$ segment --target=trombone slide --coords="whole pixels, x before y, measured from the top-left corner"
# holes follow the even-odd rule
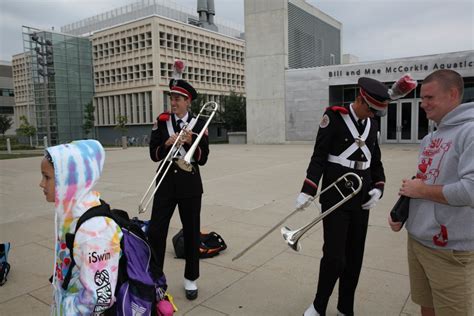
[[[281,229],[281,234],[286,233],[283,237],[287,240],[289,245],[295,250],[298,250],[299,245],[297,243],[303,234],[342,204],[357,194],[362,189],[362,182],[359,176],[353,172],[349,172],[340,177],[335,181],[323,190],[319,192],[316,196],[312,198],[312,202],[322,194],[335,186],[337,190],[341,195],[343,199],[337,203],[327,211],[323,213],[317,218],[297,231],[293,232],[287,227]],[[233,261],[241,257],[270,234],[288,219],[299,211],[303,210],[303,208],[297,208],[286,216],[261,236],[232,258]],[[352,191],[349,195],[345,195],[337,186],[340,182],[345,184],[346,188]],[[354,177],[357,182],[357,187],[354,189],[354,182],[347,179],[350,176]],[[290,244],[296,234],[301,230],[301,233],[297,235],[298,239],[294,242]],[[301,229],[306,228],[304,231]]]

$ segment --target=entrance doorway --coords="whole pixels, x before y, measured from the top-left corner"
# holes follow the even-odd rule
[[[433,130],[434,127],[433,122],[427,119],[426,115],[422,108],[420,107],[421,101],[414,99],[403,99],[401,100],[394,101],[389,104],[386,116],[382,117],[381,123],[382,139],[384,143],[419,143],[423,137]]]

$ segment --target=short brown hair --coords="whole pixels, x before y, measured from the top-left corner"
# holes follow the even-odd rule
[[[424,79],[423,84],[429,83],[435,81],[437,81],[444,89],[448,89],[453,88],[457,89],[459,93],[459,101],[461,101],[463,97],[464,89],[464,83],[463,79],[460,74],[455,71],[447,69],[441,69],[443,70],[438,70],[434,72],[429,75]]]

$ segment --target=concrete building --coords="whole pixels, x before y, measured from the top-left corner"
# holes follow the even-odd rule
[[[291,68],[312,67],[341,63],[341,36],[342,24],[311,5],[302,0],[275,0],[271,1],[245,0],[246,61],[245,70],[247,105],[247,142],[252,143],[284,143],[286,139],[286,97],[285,84],[286,70]]]
[[[5,115],[13,120],[14,120],[14,91],[12,73],[12,63],[5,61],[0,61],[0,115]],[[5,135],[10,135],[15,134],[15,129],[18,127],[13,122],[12,126],[5,133]]]
[[[219,101],[221,96],[227,95],[232,91],[244,94],[244,58],[245,44],[243,40],[177,21],[157,16],[151,16],[94,33],[91,37],[93,53],[95,93],[94,102],[96,109],[96,124],[99,128],[99,138],[109,144],[120,135],[114,128],[120,115],[128,117],[129,136],[141,137],[149,134],[149,130],[159,113],[169,109],[167,90],[169,81],[172,77],[172,68],[175,60],[180,59],[185,62],[186,68],[183,78],[191,83],[201,95],[205,95],[205,101]]]
[[[360,63],[354,55],[344,55],[343,65],[340,58],[331,56],[340,56],[340,46],[335,45],[340,39],[341,24],[301,0],[279,0],[271,1],[245,0],[246,49],[247,119],[247,139],[249,143],[281,143],[303,141],[314,141],[323,112],[327,106],[345,104],[353,101],[357,93],[357,79],[362,76],[368,76],[385,83],[390,86],[405,73],[409,73],[419,82],[434,70],[446,68],[458,71],[465,79],[465,88],[464,101],[474,100],[474,51],[458,52]],[[419,88],[402,99],[391,103],[386,116],[380,119],[381,143],[417,143],[430,131],[435,128],[420,106]],[[305,37],[289,30],[299,26],[290,26],[301,19],[291,18],[296,13],[307,18],[304,23],[311,23],[309,17],[312,17],[315,28],[320,27],[319,23],[325,23],[324,32],[313,32],[316,43],[321,43],[320,47],[332,47],[333,53],[329,50],[315,49],[316,55],[322,57],[313,59],[321,63],[308,66],[306,62],[309,58],[300,58],[300,63],[292,63],[297,56],[304,56],[313,50],[314,45],[295,45],[291,37],[308,38],[310,33],[306,26]],[[290,53],[297,47],[296,52]]]
[[[214,17],[215,13],[213,1],[198,1],[198,10],[194,13],[184,8],[163,0],[144,0],[62,27],[63,32],[90,36],[94,69],[94,83],[95,89],[94,104],[96,108],[96,123],[99,139],[106,143],[117,143],[122,133],[113,128],[118,124],[118,117],[127,117],[127,135],[144,143],[149,134],[150,128],[159,113],[169,109],[167,91],[174,61],[179,58],[185,62],[186,68],[183,78],[191,83],[203,97],[204,101],[219,101],[222,96],[229,95],[231,91],[241,94],[245,93],[244,57],[245,53],[245,41],[241,39],[242,31]],[[209,128],[210,138],[214,140],[224,140],[225,136],[220,128]]]
[[[14,120],[17,125],[21,124],[20,117],[24,116],[30,124],[36,126],[36,120],[34,108],[34,98],[32,80],[30,58],[24,53],[19,54],[13,55],[12,59],[13,71],[13,79],[15,96],[14,101],[15,104],[14,109]]]

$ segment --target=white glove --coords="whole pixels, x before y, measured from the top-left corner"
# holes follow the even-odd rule
[[[371,190],[367,193],[370,195],[370,199],[365,203],[362,205],[362,209],[364,209],[368,210],[374,207],[375,207],[376,203],[379,201],[382,194],[382,191],[379,189],[375,188]]]
[[[297,197],[296,202],[295,204],[297,209],[303,209],[307,207],[311,204],[314,199],[313,197],[305,193],[301,192]]]

